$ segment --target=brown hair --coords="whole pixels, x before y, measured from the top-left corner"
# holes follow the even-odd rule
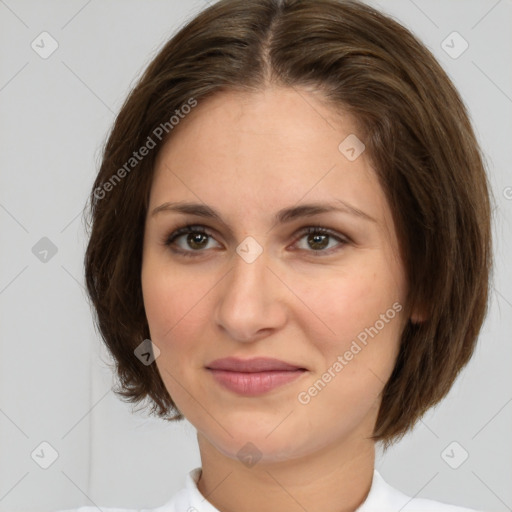
[[[406,313],[418,305],[425,314],[424,322],[408,322],[403,332],[396,366],[384,389],[373,438],[387,445],[404,435],[429,408],[445,396],[459,372],[471,358],[486,311],[491,264],[490,199],[483,159],[465,107],[453,84],[430,52],[402,25],[364,4],[348,0],[221,0],[192,19],[166,44],[151,62],[123,105],[104,148],[102,163],[89,198],[92,227],[85,257],[85,274],[88,293],[97,314],[96,324],[115,361],[120,387],[115,393],[136,404],[147,399],[153,413],[170,420],[183,418],[165,387],[155,364],[144,366],[134,354],[134,349],[150,336],[143,303],[140,279],[144,226],[157,149],[150,151],[136,163],[132,152],[154,140],[156,127],[166,128],[158,147],[172,134],[171,113],[225,90],[257,91],[271,84],[320,92],[329,106],[354,114],[367,150],[392,210],[409,287]]]

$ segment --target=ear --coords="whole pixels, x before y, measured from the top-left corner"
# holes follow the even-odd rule
[[[410,321],[415,324],[417,324],[425,322],[429,317],[429,315],[427,311],[427,308],[423,306],[417,306],[412,309],[410,317]]]

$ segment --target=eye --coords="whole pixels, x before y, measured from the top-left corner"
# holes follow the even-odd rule
[[[328,229],[318,226],[311,226],[301,230],[299,241],[305,238],[306,248],[302,247],[299,247],[300,250],[304,250],[313,253],[314,256],[318,256],[330,254],[335,251],[342,247],[350,241],[345,237]],[[336,241],[338,244],[331,245],[331,243]],[[335,245],[342,246],[337,249]]]
[[[164,242],[165,245],[170,247],[177,246],[178,248],[172,250],[185,256],[195,256],[195,253],[202,252],[203,249],[209,249],[209,242],[214,239],[211,233],[210,233],[202,226],[188,225],[177,229],[166,238]]]
[[[164,239],[164,245],[170,247],[173,252],[189,257],[199,256],[206,249],[211,249],[216,247],[209,244],[215,240],[213,236],[204,226],[198,225],[186,225],[174,231]],[[311,253],[315,256],[326,256],[340,249],[345,245],[351,241],[348,238],[340,234],[319,226],[310,226],[303,229],[299,232],[299,237],[294,244],[296,246],[299,241],[305,240],[306,246],[298,247],[299,250]]]

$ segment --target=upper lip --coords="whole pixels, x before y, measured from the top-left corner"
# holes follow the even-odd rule
[[[209,369],[221,370],[239,372],[248,372],[281,371],[291,371],[305,368],[276,359],[270,358],[260,357],[248,359],[240,359],[231,357],[214,360],[206,366]]]

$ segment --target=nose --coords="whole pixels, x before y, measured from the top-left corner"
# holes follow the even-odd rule
[[[255,261],[249,263],[236,253],[233,258],[233,266],[231,270],[223,280],[223,286],[217,290],[218,298],[215,317],[216,323],[231,338],[241,342],[251,342],[262,338],[281,328],[286,323],[285,288],[276,276],[268,267],[269,263],[264,251]]]

